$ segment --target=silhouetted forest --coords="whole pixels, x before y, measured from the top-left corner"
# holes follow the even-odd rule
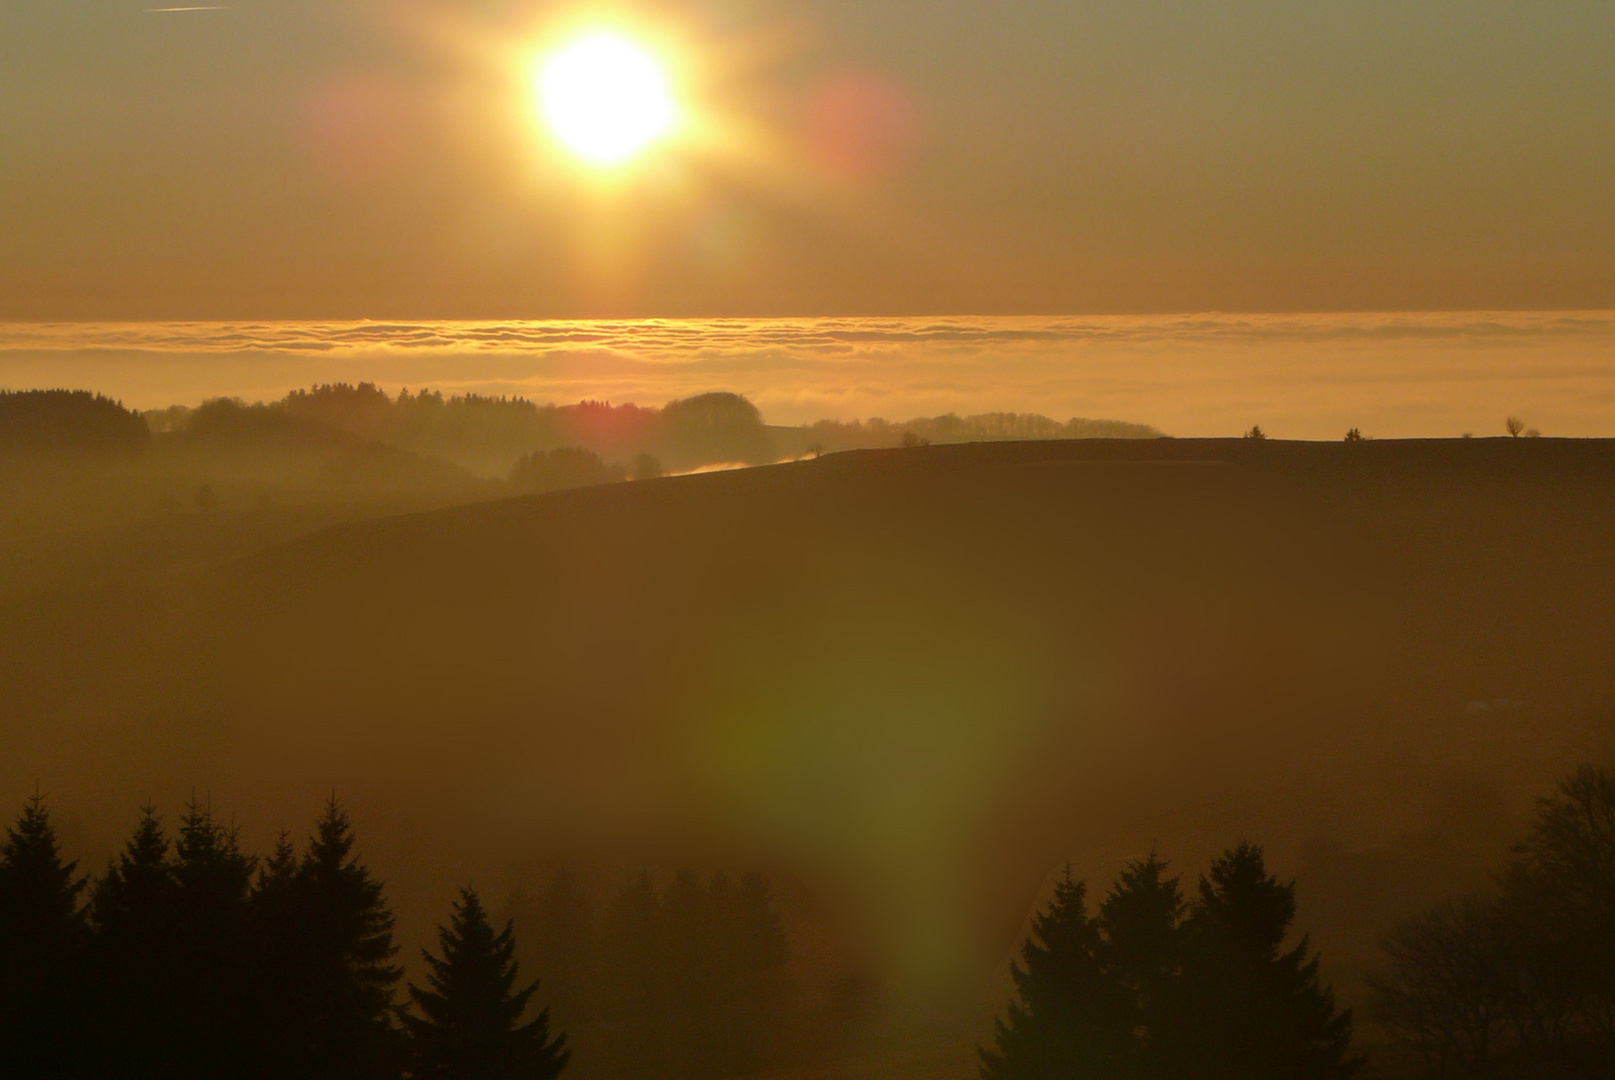
[[[1190,894],[1155,853],[1126,865],[1101,903],[1091,905],[1086,885],[1065,871],[1048,906],[1037,914],[1011,973],[1017,995],[981,1055],[983,1080],[1053,1080],[1067,1077],[1259,1080],[1348,1078],[1363,1070],[1369,1059],[1352,1051],[1353,1017],[1318,980],[1320,958],[1294,930],[1295,887],[1268,874],[1261,849],[1242,842],[1215,860]],[[1374,1018],[1388,1026],[1409,1054],[1379,1061],[1374,1076],[1419,1074],[1437,1080],[1609,1077],[1615,1065],[1615,771],[1586,766],[1563,780],[1554,795],[1537,800],[1534,822],[1490,894],[1452,900],[1400,926],[1383,944],[1389,964],[1370,984],[1375,993]]]
[[[536,896],[519,893],[513,899],[513,912],[536,968],[544,974],[555,1017],[570,1032],[577,1032],[577,1049],[591,1058],[581,1066],[585,1075],[688,1078],[748,1075],[783,1059],[792,1033],[794,997],[788,974],[787,938],[769,882],[760,874],[702,876],[683,869],[661,884],[647,871],[639,872],[604,896],[591,895],[574,872],[558,872]]]
[[[566,406],[537,404],[526,399],[472,395],[446,397],[438,391],[401,392],[394,398],[370,383],[325,385],[293,392],[279,402],[258,407],[284,416],[422,455],[452,461],[482,475],[503,476],[522,458],[559,450],[583,450],[618,468],[588,482],[623,478],[640,454],[658,458],[675,470],[722,463],[759,464],[782,457],[754,405],[736,394],[712,393],[669,403],[660,409],[591,401]],[[169,409],[151,416],[156,426],[169,431],[191,431],[205,406],[197,410]]]
[[[522,456],[510,470],[510,482],[520,489],[539,492],[574,488],[623,480],[627,478],[626,470],[620,465],[609,465],[592,451],[574,447],[564,447],[549,451],[539,450]]]
[[[189,804],[171,836],[155,808],[145,808],[124,848],[98,876],[88,877],[64,857],[43,798],[28,801],[0,849],[0,1077],[333,1078],[552,1079],[573,1055],[565,1035],[552,1030],[548,1000],[561,1000],[566,1017],[591,1029],[590,1048],[612,1075],[679,1078],[741,1075],[767,1064],[785,1027],[787,942],[769,884],[758,874],[700,876],[682,870],[661,890],[646,871],[624,884],[598,920],[568,873],[557,876],[532,927],[538,953],[555,971],[542,983],[521,979],[514,922],[493,923],[476,889],[462,888],[433,950],[422,953],[423,981],[407,983],[383,886],[356,856],[354,829],[334,798],[301,849],[284,833],[264,858],[243,851],[238,834],[202,803]]]
[[[660,886],[647,870],[632,876],[598,906],[571,871],[555,874],[539,897],[515,896],[513,917],[495,922],[475,889],[462,887],[415,980],[407,981],[384,888],[358,857],[349,816],[333,797],[301,849],[284,832],[264,858],[243,851],[237,831],[193,800],[171,834],[154,808],[145,807],[121,852],[95,877],[64,857],[43,798],[30,799],[0,845],[0,1075],[21,1077],[554,1079],[582,1051],[584,1075],[700,1080],[752,1075],[792,1060],[787,936],[770,885],[761,875],[678,873]],[[1100,901],[1066,868],[1010,967],[1015,996],[980,1055],[982,1080],[1342,1080],[1360,1073],[1368,1060],[1353,1048],[1353,1016],[1319,980],[1320,957],[1295,926],[1296,886],[1269,873],[1261,847],[1240,842],[1188,885],[1154,852],[1126,864]],[[1408,1046],[1413,1069],[1431,1078],[1602,1077],[1615,1059],[1615,773],[1586,766],[1544,799],[1492,895],[1455,900],[1403,925],[1384,943],[1390,966],[1375,980],[1376,1014]],[[1385,1061],[1375,1075],[1406,1075]]]
[[[89,391],[37,390],[16,392],[0,390],[0,451],[73,451],[139,450],[149,444],[150,429],[140,415],[124,408],[121,403]]]
[[[994,412],[961,417],[954,414],[896,422],[875,418],[849,421],[819,420],[807,428],[816,443],[827,450],[868,449],[903,445],[921,440],[933,444],[969,442],[1080,439],[1146,439],[1162,437],[1161,431],[1148,425],[1120,421],[1073,418],[1064,423],[1039,414]]]
[[[1497,1077],[1608,1076],[1615,1067],[1615,772],[1588,766],[1565,778],[1553,795],[1538,799],[1531,831],[1518,843],[1493,892],[1454,899],[1400,926],[1386,941],[1389,967],[1373,982],[1379,1014],[1413,1052],[1429,1077]]]
[[[1018,996],[997,1026],[993,1048],[981,1050],[983,1080],[1052,1080],[1065,1077],[1260,1080],[1348,1078],[1364,1063],[1351,1053],[1352,1016],[1336,1007],[1332,991],[1318,984],[1318,957],[1310,954],[1307,937],[1286,948],[1296,910],[1294,883],[1281,883],[1267,872],[1261,848],[1242,843],[1215,860],[1190,897],[1156,854],[1128,863],[1097,910],[1090,914],[1086,886],[1065,872],[1047,909],[1038,914],[1012,973]]]
[[[813,453],[897,446],[918,443],[1095,438],[1156,438],[1162,433],[1148,425],[1076,418],[1064,423],[1036,414],[993,413],[962,417],[951,415],[894,422],[878,418],[845,422],[826,420],[800,427],[767,426],[755,406],[739,394],[713,392],[670,402],[660,408],[592,401],[572,405],[538,404],[521,398],[401,391],[395,398],[369,382],[356,385],[338,383],[293,392],[275,404],[256,406],[362,438],[457,463],[483,475],[504,475],[524,456],[565,449],[583,449],[620,469],[615,478],[642,472],[634,463],[645,455],[676,471],[717,464],[756,464]],[[155,431],[182,432],[194,425],[199,411],[178,406],[145,414]]]
[[[162,574],[197,557],[228,558],[340,521],[433,509],[513,494],[539,493],[721,466],[753,465],[853,448],[991,438],[1064,438],[1158,434],[1139,425],[1076,421],[1064,426],[1041,417],[998,414],[982,417],[785,427],[767,426],[754,404],[739,395],[715,391],[654,408],[587,401],[572,405],[539,405],[523,399],[403,391],[392,397],[370,383],[320,385],[265,404],[224,397],[140,413],[89,391],[0,391],[0,535],[0,593],[136,574]]]

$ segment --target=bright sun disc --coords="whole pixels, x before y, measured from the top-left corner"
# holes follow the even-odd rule
[[[674,108],[663,73],[655,61],[641,49],[619,37],[603,34],[582,38],[558,52],[542,68],[538,88],[545,117],[557,137],[580,156],[597,163],[621,162],[666,133],[673,126]]]

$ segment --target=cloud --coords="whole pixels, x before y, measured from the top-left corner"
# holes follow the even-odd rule
[[[190,352],[327,352],[420,351],[543,353],[600,349],[674,359],[716,351],[778,349],[838,355],[869,347],[922,345],[976,347],[1037,344],[1225,344],[1238,342],[1456,340],[1496,342],[1550,337],[1607,337],[1615,332],[1615,312],[1450,313],[1255,315],[1111,316],[1083,318],[1008,317],[912,319],[878,318],[549,321],[13,323],[0,325],[0,352],[37,349]]]
[[[1351,425],[1378,436],[1488,434],[1513,412],[1550,434],[1615,435],[1615,312],[1440,313],[963,318],[874,318],[576,321],[123,323],[0,324],[0,386],[82,385],[150,406],[223,394],[266,399],[314,382],[372,380],[392,390],[405,385],[566,401],[588,397],[653,403],[714,388],[751,395],[772,422],[1002,410],[1137,420],[1181,435],[1238,433],[1256,422],[1278,436],[1335,437]]]

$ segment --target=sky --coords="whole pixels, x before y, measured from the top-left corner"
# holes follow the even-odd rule
[[[167,0],[6,0],[0,21],[0,320],[433,320],[879,316],[1615,308],[1615,6],[1601,0],[711,0],[602,4],[497,0],[225,0],[220,11],[149,11]],[[559,146],[536,104],[534,72],[571,38],[603,27],[634,41],[662,67],[683,120],[675,132],[618,167],[593,168]]]
[[[744,393],[775,424],[1005,411],[1143,422],[1176,436],[1233,436],[1257,424],[1275,438],[1338,439],[1353,426],[1369,437],[1501,436],[1510,414],[1550,436],[1615,437],[1615,311],[1600,312],[878,318],[481,322],[0,323],[0,387],[90,386],[142,409],[226,396],[273,401],[293,389],[330,381],[375,382],[392,394],[405,387],[569,403],[587,399],[654,405],[714,389]]]

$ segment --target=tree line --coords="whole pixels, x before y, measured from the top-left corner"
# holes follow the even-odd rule
[[[1337,1008],[1332,991],[1318,982],[1318,960],[1305,937],[1285,948],[1296,910],[1294,884],[1281,882],[1267,872],[1261,848],[1244,843],[1227,851],[1200,877],[1191,897],[1155,853],[1126,865],[1098,906],[1091,911],[1086,884],[1065,871],[1048,906],[1037,914],[1011,973],[1017,996],[997,1025],[993,1045],[979,1049],[982,1080],[1344,1080],[1359,1071],[1364,1061],[1351,1053],[1352,1013]]]
[[[395,1000],[403,975],[383,887],[353,854],[354,836],[348,816],[333,798],[301,852],[285,834],[261,861],[242,850],[237,835],[201,804],[188,805],[172,840],[155,810],[147,807],[124,849],[92,884],[63,858],[46,806],[37,796],[27,804],[0,847],[0,1076],[37,1080],[95,1077],[141,1080],[392,1080],[396,1078],[546,1080],[560,1074],[570,1055],[564,1036],[550,1034],[548,1010],[533,1007],[537,984],[520,982],[512,926],[494,927],[474,890],[463,889],[433,953],[425,952],[425,982],[407,985],[407,1006]]]
[[[150,441],[150,430],[139,413],[123,408],[121,402],[86,391],[56,390],[0,391],[0,452],[131,452],[143,449]]]
[[[703,876],[686,868],[662,883],[643,870],[599,897],[590,892],[573,872],[558,873],[535,896],[519,892],[512,900],[517,925],[534,927],[524,938],[534,965],[547,975],[551,1006],[588,1059],[587,1074],[670,1079],[745,1075],[782,1062],[791,1053],[786,1037],[793,1023],[794,989],[787,980],[787,939],[772,889],[762,874]]]
[[[1196,882],[1190,895],[1154,853],[1126,865],[1098,906],[1091,905],[1086,884],[1065,872],[1050,903],[1036,914],[1011,974],[1016,992],[990,1046],[979,1048],[981,1080],[1343,1080],[1361,1071],[1366,1059],[1352,1052],[1353,1017],[1318,980],[1319,959],[1304,936],[1286,948],[1296,910],[1294,886],[1268,874],[1261,848],[1242,844],[1223,853]],[[1403,1068],[1436,1080],[1590,1080],[1615,1075],[1615,771],[1587,766],[1563,779],[1553,794],[1536,801],[1534,820],[1488,894],[1457,898],[1402,924],[1382,943],[1389,963],[1370,983],[1374,1018],[1406,1051]]]
[[[1532,826],[1515,848],[1491,893],[1456,898],[1403,924],[1384,942],[1390,965],[1373,983],[1379,1016],[1401,1038],[1427,1075],[1435,1078],[1504,1077],[1603,1077],[1615,1075],[1615,771],[1588,766],[1563,779],[1553,794],[1537,800]]]

